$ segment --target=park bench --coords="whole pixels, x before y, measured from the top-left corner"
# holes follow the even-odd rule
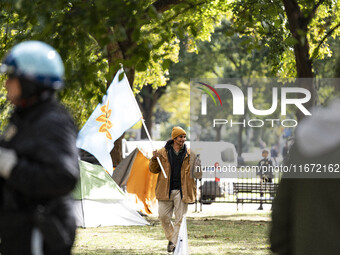
[[[278,187],[278,183],[246,183],[234,182],[233,185],[233,190],[236,197],[237,209],[238,211],[238,204],[241,203],[243,208],[243,203],[260,203],[260,208],[258,209],[262,209],[262,204],[271,204],[274,198]]]

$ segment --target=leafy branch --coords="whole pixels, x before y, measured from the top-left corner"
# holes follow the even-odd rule
[[[313,52],[312,57],[311,59],[313,60],[318,56],[319,50],[322,45],[327,39],[329,37],[333,34],[334,31],[340,27],[340,21],[338,24],[328,31],[319,43],[317,47],[315,48]]]

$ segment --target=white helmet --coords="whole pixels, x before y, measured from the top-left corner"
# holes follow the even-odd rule
[[[26,79],[50,89],[57,90],[63,88],[64,66],[61,57],[55,49],[46,43],[39,41],[27,41],[18,44],[12,48],[8,54],[5,57],[0,68],[0,72],[5,73],[11,76]]]

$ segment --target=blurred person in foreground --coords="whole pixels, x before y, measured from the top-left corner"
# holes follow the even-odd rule
[[[196,201],[196,184],[194,178],[202,178],[202,172],[196,172],[194,167],[200,165],[200,160],[196,158],[196,157],[185,144],[186,138],[186,132],[180,127],[173,127],[171,135],[171,139],[167,141],[165,147],[153,152],[153,156],[150,162],[149,168],[152,173],[159,173],[156,188],[156,197],[158,201],[158,212],[160,221],[168,241],[167,251],[172,252],[175,250],[180,227],[183,217],[187,211],[188,204]],[[165,178],[161,171],[160,167],[157,161],[157,157],[159,157],[168,178]],[[170,221],[174,212],[175,216],[175,222]]]
[[[35,254],[56,254],[61,255],[70,253],[74,241],[76,225],[72,209],[72,200],[70,194],[79,178],[78,151],[76,147],[76,139],[77,131],[72,119],[68,113],[56,99],[55,92],[63,87],[64,66],[61,58],[54,48],[45,43],[37,41],[27,41],[14,46],[5,57],[0,68],[1,73],[8,75],[5,85],[7,92],[7,98],[14,106],[14,111],[11,117],[10,122],[1,137],[0,144],[0,254],[26,255]]]
[[[301,121],[297,130],[295,140],[284,163],[287,166],[297,166],[298,172],[302,166],[302,173],[288,174],[283,176],[278,192],[273,204],[272,219],[272,225],[270,233],[271,250],[277,254],[284,255],[309,255],[340,254],[340,198],[339,194],[340,186],[340,171],[339,167],[340,161],[340,102],[338,98],[326,108],[317,108],[312,111],[312,116],[306,117]],[[335,84],[339,96],[340,83]]]

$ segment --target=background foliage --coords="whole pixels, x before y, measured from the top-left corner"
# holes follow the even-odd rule
[[[4,0],[0,3],[0,55],[1,59],[14,44],[25,40],[42,40],[54,46],[61,55],[65,63],[67,88],[59,96],[72,112],[79,127],[83,125],[105,92],[117,70],[123,65],[143,113],[150,131],[154,122],[160,123],[165,137],[173,125],[181,123],[189,128],[188,90],[190,78],[269,77],[285,78],[290,77],[334,77],[336,58],[339,54],[340,14],[340,2],[332,0],[242,0],[238,1],[218,0],[91,0],[64,0],[46,1]],[[334,94],[334,88],[319,82],[315,88],[309,88],[313,93],[313,104],[319,103],[324,104],[328,103]],[[2,127],[8,118],[9,109],[2,95],[0,102],[2,111],[1,123]],[[265,92],[258,102],[265,102],[267,96]]]

